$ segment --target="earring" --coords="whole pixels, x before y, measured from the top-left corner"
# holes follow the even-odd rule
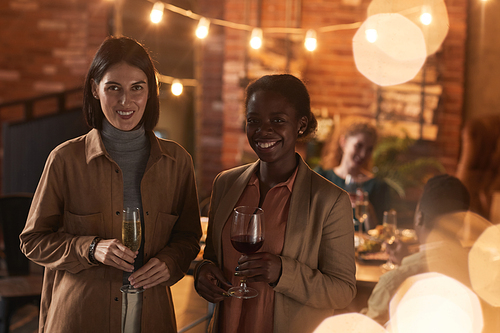
[[[93,95],[95,99],[99,99],[97,94],[95,94]]]
[[[303,131],[301,129],[299,132],[299,135],[302,135],[303,133]]]

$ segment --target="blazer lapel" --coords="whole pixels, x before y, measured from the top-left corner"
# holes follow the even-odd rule
[[[305,162],[300,157],[299,164],[299,168],[293,188],[290,205],[289,215],[286,228],[282,255],[297,259],[298,254],[302,251],[300,244],[303,244],[303,239],[304,231],[307,225],[310,207],[311,175],[311,171]]]
[[[251,176],[259,165],[259,161],[252,164],[245,170],[239,175],[225,195],[221,199],[214,217],[214,225],[215,229],[214,232],[216,239],[222,239],[222,230],[247,184]],[[222,246],[220,242],[217,249],[218,253],[220,259],[221,256]]]

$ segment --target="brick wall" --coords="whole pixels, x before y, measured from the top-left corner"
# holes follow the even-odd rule
[[[82,86],[85,75],[92,58],[99,45],[108,34],[108,16],[111,10],[112,2],[98,0],[5,0],[0,2],[0,20],[2,24],[0,31],[0,104],[4,102],[38,96]],[[0,109],[0,120],[19,120],[23,118],[22,109]]]
[[[356,29],[318,34],[318,49],[311,54],[304,51],[296,56],[303,62],[300,75],[307,85],[311,95],[312,107],[316,109],[326,109],[329,115],[357,115],[374,116],[376,99],[376,86],[356,70],[352,52],[352,39]],[[449,173],[454,173],[459,154],[464,82],[464,66],[467,12],[467,4],[465,0],[447,0],[450,29],[440,51],[436,54],[438,79],[443,88],[440,102],[436,111],[436,123],[439,128],[436,142],[425,142],[419,150],[419,154],[438,157]],[[220,118],[210,120],[221,131],[213,134],[199,132],[198,141],[213,144],[220,144],[221,158],[218,164],[203,163],[199,167],[201,176],[200,193],[208,194],[210,190],[208,186],[217,172],[241,164],[245,153],[248,149],[245,135],[242,130],[244,89],[240,85],[240,81],[249,70],[245,67],[245,58],[252,66],[252,54],[247,48],[248,32],[224,27],[225,38],[221,96],[216,106],[223,111],[212,115]],[[335,1],[310,0],[302,2],[299,27],[312,28],[365,21],[369,1]],[[263,27],[283,27],[286,23],[284,19],[285,14],[284,0],[263,0],[261,22]],[[257,25],[257,13],[255,5],[245,17],[245,1],[233,0],[225,0],[224,20],[253,25]],[[205,57],[206,62],[201,63],[200,73],[202,77],[212,71],[212,63]],[[213,153],[200,149],[201,162],[214,158]],[[296,22],[293,13],[292,24]],[[277,71],[275,67],[268,72]],[[210,170],[205,169],[210,164]]]

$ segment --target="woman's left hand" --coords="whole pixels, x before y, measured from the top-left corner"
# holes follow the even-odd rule
[[[280,256],[265,252],[260,252],[258,253],[243,255],[238,262],[239,264],[236,270],[235,276],[242,276],[246,277],[248,282],[265,282],[271,284],[277,283],[281,275],[282,267]]]
[[[151,258],[148,262],[132,274],[129,278],[131,285],[135,288],[143,287],[144,289],[148,289],[168,280],[170,277],[170,271],[165,263],[156,258]]]

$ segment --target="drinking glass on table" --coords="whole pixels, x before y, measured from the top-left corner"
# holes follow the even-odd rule
[[[392,245],[396,240],[398,236],[397,223],[397,215],[396,210],[392,209],[389,211],[385,211],[383,219],[383,230],[384,240],[387,246]],[[390,257],[382,266],[385,270],[391,270],[396,269],[397,265],[393,263]]]
[[[367,222],[369,205],[368,196],[368,192],[364,191],[360,188],[358,188],[356,192],[355,211],[355,216],[356,218],[359,222],[359,232],[362,233],[363,231],[363,226],[365,227],[365,231],[368,231],[368,228],[365,222]]]
[[[230,234],[231,243],[236,250],[244,254],[249,254],[257,252],[263,244],[264,240],[264,213],[262,209],[257,207],[243,206],[234,208],[234,213],[233,220],[231,225]],[[246,282],[246,278],[241,278],[239,287],[233,287],[228,290],[228,294],[234,297],[245,299],[256,297],[258,295],[258,291],[252,288],[247,287]]]
[[[127,247],[134,252],[138,251],[141,245],[142,233],[140,216],[140,212],[139,208],[126,207],[123,211],[122,228],[122,243]],[[125,286],[129,290],[136,290],[136,288],[133,288],[130,284]]]
[[[355,204],[357,195],[356,193],[359,185],[356,178],[349,174],[347,174],[345,180],[345,189],[348,193],[350,197],[353,208],[355,207]]]

